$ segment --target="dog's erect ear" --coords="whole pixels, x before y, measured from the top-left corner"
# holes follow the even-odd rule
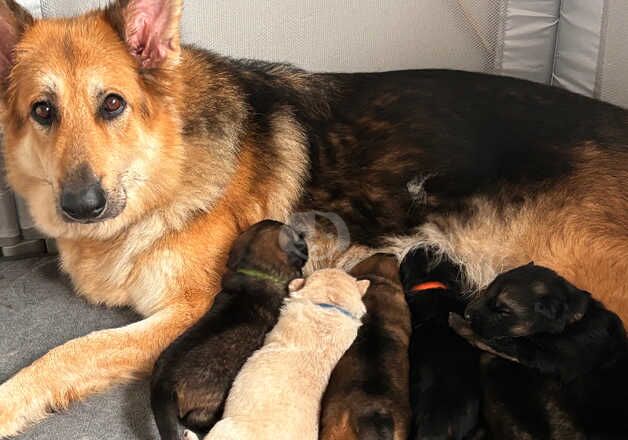
[[[301,278],[298,278],[291,281],[288,286],[289,292],[295,292],[303,288],[305,284],[305,279]]]
[[[13,62],[13,55],[15,47],[25,29],[34,22],[33,17],[22,7],[12,0],[0,0],[0,79],[5,77],[9,70]]]
[[[360,292],[361,296],[364,296],[366,293],[370,285],[370,281],[368,280],[361,280],[357,281],[358,288]]]
[[[107,18],[125,41],[131,53],[138,61],[143,69],[151,69],[176,65],[180,56],[180,23],[182,11],[182,0],[117,0],[107,11]]]

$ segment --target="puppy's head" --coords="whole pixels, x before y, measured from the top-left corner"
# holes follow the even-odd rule
[[[106,9],[67,19],[35,20],[12,0],[0,0],[0,110],[4,139],[8,180],[12,187],[25,198],[38,226],[50,236],[68,238],[91,237],[101,239],[111,237],[133,222],[162,207],[179,194],[178,189],[185,176],[182,168],[186,153],[183,149],[178,66],[180,62],[179,25],[182,0],[118,0]]]
[[[474,332],[486,339],[504,337],[520,337],[540,333],[561,333],[567,325],[580,320],[585,313],[590,300],[589,294],[576,288],[554,272],[546,268],[530,264],[502,274],[483,292],[466,307],[465,316]]]
[[[385,279],[394,284],[399,284],[399,263],[397,258],[391,254],[377,253],[359,263],[351,269],[350,274],[358,279],[370,276],[377,276]]]
[[[345,309],[355,317],[360,319],[366,312],[366,308],[362,300],[370,285],[370,280],[358,280],[347,273],[339,269],[323,269],[313,273],[306,279],[301,278],[293,280],[289,286],[292,296],[296,298],[304,298],[315,303],[324,304],[330,304]]]
[[[286,287],[289,281],[302,275],[301,271],[308,258],[308,248],[303,236],[290,227],[282,223],[270,220],[266,220],[252,226],[237,238],[232,247],[227,264],[229,271],[222,283],[228,283],[228,287],[234,288],[234,283],[249,283],[251,278],[285,281]],[[250,274],[249,278],[239,275]]]

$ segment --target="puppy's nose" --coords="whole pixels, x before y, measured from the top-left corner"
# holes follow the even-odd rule
[[[303,235],[299,234],[298,233],[294,240],[294,246],[297,251],[298,252],[303,255],[307,256],[308,250],[307,244],[305,239]]]
[[[70,220],[81,221],[97,219],[104,211],[107,203],[106,195],[103,189],[99,183],[94,183],[83,187],[75,188],[67,188],[62,191],[61,202],[61,209]]]

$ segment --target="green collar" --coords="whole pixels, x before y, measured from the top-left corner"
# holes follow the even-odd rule
[[[261,280],[270,281],[274,283],[282,285],[288,283],[288,280],[263,272],[253,269],[249,269],[241,268],[236,271],[237,273],[254,278]]]

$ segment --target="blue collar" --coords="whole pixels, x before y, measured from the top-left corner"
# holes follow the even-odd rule
[[[347,310],[343,308],[333,304],[323,303],[316,303],[316,305],[324,309],[336,310],[344,315],[356,320],[359,320]]]

